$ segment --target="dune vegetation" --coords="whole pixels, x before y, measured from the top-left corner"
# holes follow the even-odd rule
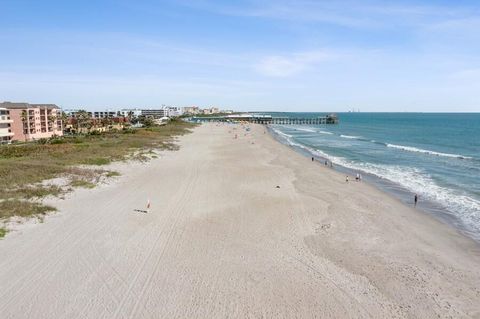
[[[129,128],[121,131],[97,132],[52,138],[38,141],[0,146],[0,178],[2,182],[0,186],[0,220],[14,216],[33,216],[42,215],[55,208],[43,205],[41,199],[47,196],[60,196],[76,187],[93,188],[102,176],[106,178],[120,175],[120,173],[103,168],[108,164],[114,161],[136,160],[145,161],[156,157],[153,150],[175,150],[178,146],[174,144],[174,137],[188,133],[194,125],[180,120],[172,120],[167,125],[135,129]],[[57,177],[61,177],[69,181],[68,186],[48,185],[47,181]]]

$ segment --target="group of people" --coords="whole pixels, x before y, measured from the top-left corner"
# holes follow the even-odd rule
[[[357,182],[358,182],[362,180],[362,175],[358,173],[357,172],[355,179]],[[346,182],[349,182],[349,177],[350,176],[346,175]]]
[[[357,173],[355,179],[358,182],[362,181],[362,175],[359,173]],[[414,194],[414,207],[416,207],[418,202],[418,195],[416,194]],[[349,181],[349,177],[350,176],[346,175],[346,183],[350,182]],[[329,161],[327,160],[325,160],[325,166],[327,166],[329,165]],[[315,161],[315,158],[313,157],[311,157],[312,162]],[[331,161],[330,163],[330,167],[333,167],[333,163]]]
[[[326,167],[327,166],[333,167],[333,162],[330,161],[330,162],[327,160],[326,159],[324,163]],[[315,159],[314,157],[311,157],[311,160],[312,162],[316,160]]]

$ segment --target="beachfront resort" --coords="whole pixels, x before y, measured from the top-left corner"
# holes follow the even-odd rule
[[[93,131],[120,130],[133,125],[141,127],[140,119],[149,119],[156,124],[163,124],[173,118],[184,116],[213,115],[220,113],[225,114],[232,114],[233,110],[220,110],[217,106],[203,109],[196,106],[190,107],[180,107],[164,106],[157,108],[123,108],[116,110],[110,109],[95,111],[87,111],[80,109],[62,109],[54,104],[36,104],[12,102],[1,102],[0,107],[0,144],[9,144],[13,142],[23,142],[62,136],[64,133],[81,132],[85,133]]]

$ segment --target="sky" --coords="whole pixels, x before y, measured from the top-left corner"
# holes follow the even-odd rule
[[[37,103],[54,103],[65,108],[103,109],[108,108],[175,106],[215,106],[237,110],[266,111],[281,111],[338,112],[352,110],[390,112],[480,112],[480,1],[455,0],[413,1],[230,0],[114,0],[52,1],[0,0],[0,100]]]

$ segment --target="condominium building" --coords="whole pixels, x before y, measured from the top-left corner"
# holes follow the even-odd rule
[[[20,103],[4,102],[0,104],[0,108],[6,108],[9,112],[10,118],[12,121],[11,126],[11,130],[13,134],[12,141],[26,141],[44,138],[49,138],[55,135],[59,136],[63,135],[63,128],[61,116],[61,111],[58,106],[51,104],[38,104]]]
[[[183,112],[184,114],[188,114],[193,115],[201,113],[201,109],[200,111],[199,107],[195,106],[190,106],[192,107],[183,107]]]
[[[119,112],[122,117],[130,117],[130,116],[134,117],[138,117],[142,115],[142,110],[138,109],[134,108],[136,109],[121,109]]]
[[[109,110],[104,110],[106,111],[86,111],[87,114],[92,118],[97,119],[108,118],[112,118],[118,116],[118,112]],[[80,109],[65,109],[64,112],[69,116],[76,119],[76,115],[80,112]]]
[[[166,113],[166,115],[164,116],[171,117],[177,117],[183,115],[184,111],[183,108],[179,107],[171,106],[167,106],[169,107],[165,107]]]
[[[11,141],[14,134],[13,134],[12,130],[11,125],[13,121],[10,117],[10,113],[8,109],[4,108],[0,108],[0,144],[9,144]]]
[[[168,116],[168,112],[166,109],[162,108],[160,109],[142,109],[141,111],[141,115],[147,117],[151,117],[156,119]]]
[[[208,108],[203,110],[203,114],[215,114],[219,113],[219,108],[215,107],[210,107],[212,108]]]
[[[99,111],[89,112],[91,113],[93,118],[97,119],[106,118],[112,118],[117,116],[117,112],[115,111],[111,111],[108,110],[104,111]]]

